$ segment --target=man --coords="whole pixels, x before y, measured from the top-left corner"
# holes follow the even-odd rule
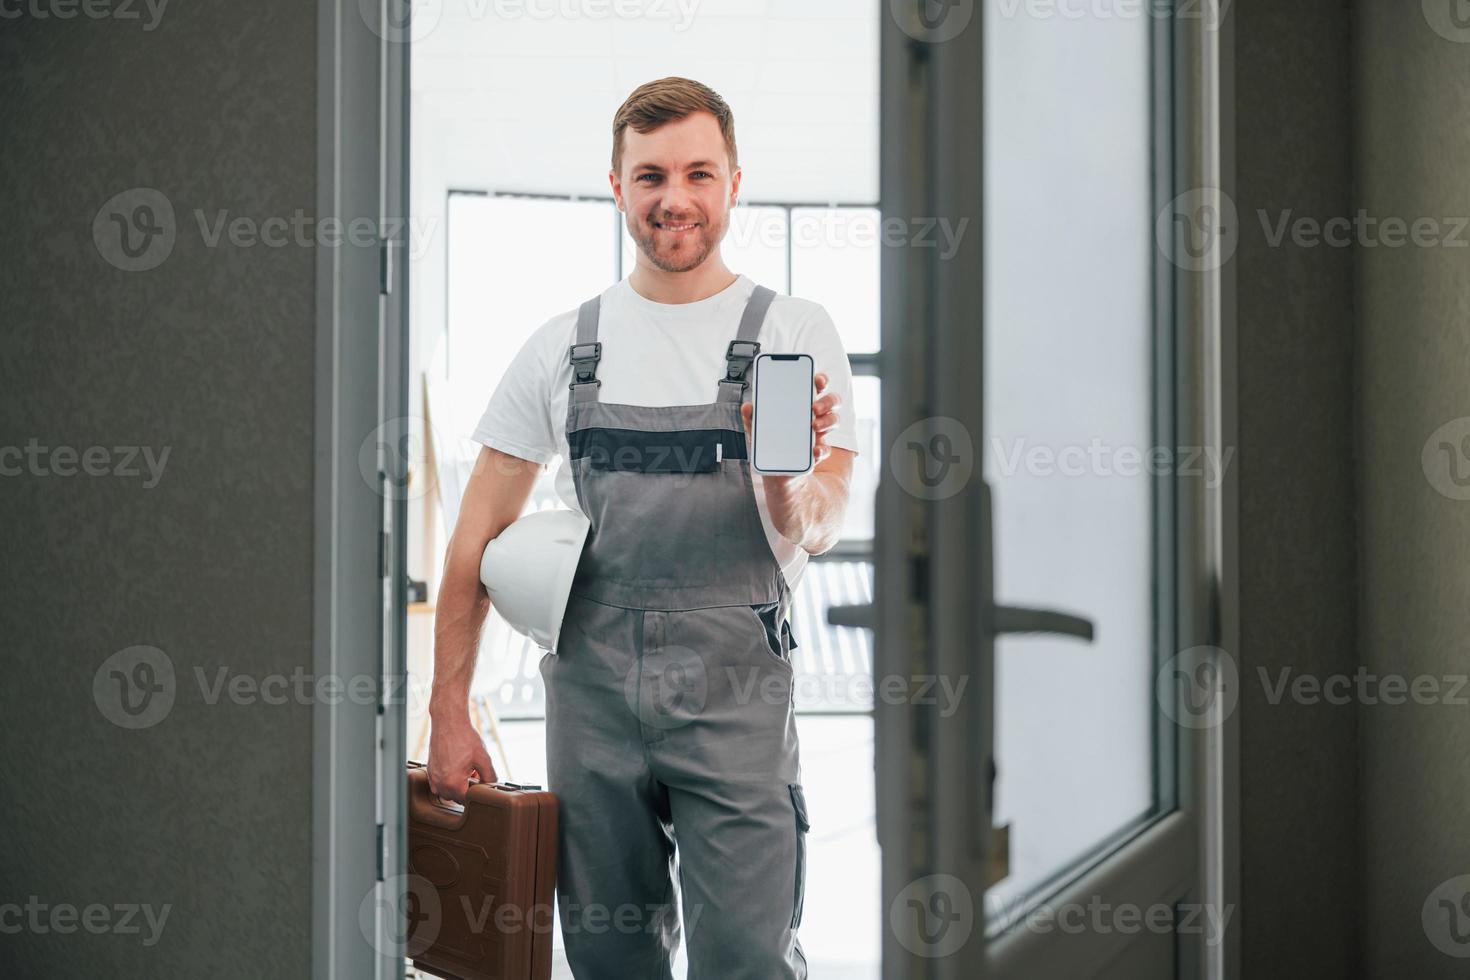
[[[593,300],[548,322],[518,351],[475,432],[483,447],[451,538],[438,602],[429,776],[435,793],[462,801],[471,773],[492,781],[496,771],[466,711],[478,637],[489,604],[477,574],[484,545],[520,515],[540,468],[560,453],[559,495],[592,520],[556,648],[540,661],[547,692],[548,781],[560,801],[559,909],[568,960],[579,980],[666,978],[681,931],[673,902],[678,881],[692,978],[775,980],[808,975],[796,932],[802,914],[807,821],[792,704],[790,597],[808,556],[830,549],[839,536],[856,448],[855,425],[840,409],[851,389],[850,369],[833,323],[819,304],[774,294],[726,268],[719,251],[741,182],[731,110],[719,94],[689,79],[667,78],[636,88],[615,116],[610,184],[638,250],[636,270]],[[752,340],[765,352],[808,352],[815,361],[814,469],[796,476],[755,474],[748,458]]]

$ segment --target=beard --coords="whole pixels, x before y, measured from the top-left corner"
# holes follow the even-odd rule
[[[718,245],[724,233],[724,222],[715,227],[708,220],[699,220],[699,226],[692,232],[671,240],[667,234],[654,226],[652,217],[629,224],[629,232],[640,250],[656,268],[666,272],[684,272],[697,267],[705,261]],[[669,220],[669,223],[680,224],[689,222]]]

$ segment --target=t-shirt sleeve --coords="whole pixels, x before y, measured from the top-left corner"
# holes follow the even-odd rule
[[[835,391],[840,397],[838,425],[827,433],[827,445],[858,453],[859,448],[851,366],[836,326],[824,307],[814,304],[814,309],[803,325],[798,338],[798,350],[812,355],[815,373],[825,373],[828,378],[827,390]]]
[[[550,418],[550,393],[551,372],[544,356],[550,323],[528,338],[512,360],[500,380],[473,434],[474,441],[508,454],[540,464],[549,463],[559,450]]]

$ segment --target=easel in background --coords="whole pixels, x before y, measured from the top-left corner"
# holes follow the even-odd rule
[[[474,462],[460,458],[451,446],[439,445],[433,421],[434,417],[449,418],[441,392],[426,371],[423,377],[423,410],[425,451],[424,478],[432,481],[434,492],[421,494],[424,568],[436,568],[438,557],[433,530],[436,526],[435,503],[441,515],[446,533],[451,533],[457,519],[458,508]],[[488,732],[498,752],[499,777],[504,781],[512,780],[511,762],[502,739],[497,711],[489,698],[472,694],[468,705],[471,722],[482,736]],[[426,709],[417,736],[411,743],[410,758],[427,759],[430,735],[430,718]],[[431,624],[436,608],[431,602],[409,604],[409,616],[429,616]],[[410,482],[416,476],[411,471]]]

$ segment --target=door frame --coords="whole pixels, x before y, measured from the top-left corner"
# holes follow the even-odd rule
[[[318,221],[370,219],[377,240],[369,245],[348,234],[338,246],[317,248],[313,601],[312,664],[315,678],[337,677],[345,688],[356,678],[376,678],[374,698],[324,698],[313,706],[312,793],[312,976],[324,980],[371,977],[396,980],[405,973],[401,921],[406,899],[401,879],[384,871],[402,867],[405,843],[406,613],[406,498],[406,459],[392,449],[407,433],[407,274],[400,236],[408,203],[408,3],[385,0],[374,9],[358,0],[317,0],[316,214]]]
[[[892,923],[884,921],[883,977],[1092,976],[1125,951],[1134,936],[1012,931],[986,942],[982,908],[991,837],[973,830],[989,825],[990,784],[975,761],[991,757],[993,654],[988,529],[988,493],[977,471],[970,491],[928,503],[904,492],[887,472],[879,490],[874,599],[875,674],[976,676],[971,698],[947,720],[907,704],[875,704],[879,836],[883,846],[883,907],[889,912],[917,880],[942,872],[960,877],[974,900],[974,936],[952,955],[927,959],[898,941]],[[965,215],[977,226],[983,218],[983,23],[978,13],[956,36],[926,43],[918,8],[925,0],[885,3],[880,45],[881,207],[886,217]],[[983,433],[983,317],[982,238],[973,234],[947,263],[921,249],[884,249],[882,272],[882,340],[886,383],[881,425],[884,445],[892,448],[910,426],[935,416],[956,419],[967,431]],[[1205,729],[1172,726],[1178,804],[1054,895],[1051,903],[1085,902],[1094,894],[1145,908],[1160,901],[1200,903],[1238,911],[1238,719],[1231,715]],[[1175,318],[1176,444],[1221,449],[1235,445],[1234,274],[1228,260],[1220,270],[1171,270]],[[1232,24],[1180,13],[1163,26],[1172,36],[1172,162],[1174,187],[1233,190]],[[1205,488],[1199,480],[1177,480],[1177,649],[1206,644],[1237,652],[1236,482],[1228,468],[1220,488]],[[1218,946],[1177,935],[1175,976],[1219,980],[1237,973],[1240,930],[1235,926]],[[1229,0],[1205,0],[1210,9],[1229,8]],[[890,453],[894,472],[910,462]]]
[[[316,675],[404,677],[405,507],[364,478],[358,464],[364,442],[407,415],[407,269],[387,242],[374,247],[321,248],[317,255],[316,427],[313,667]],[[381,892],[382,869],[402,866],[404,704],[382,695],[378,705],[318,704],[313,711],[313,977],[402,977],[401,944],[383,953],[364,934],[358,915],[366,902],[386,931],[397,904]],[[982,24],[943,44],[925,44],[899,29],[895,18],[907,0],[880,5],[880,198],[884,212],[901,215],[984,214],[974,175],[981,173]],[[392,28],[385,8],[373,25],[355,0],[318,0],[317,216],[407,215],[409,58],[406,27]],[[986,691],[946,723],[918,717],[912,706],[877,699],[873,706],[884,911],[917,875],[942,866],[978,875],[988,862],[988,836],[969,834],[966,819],[987,789],[971,765],[976,730],[989,731],[991,708]],[[941,620],[934,609],[971,609],[969,584],[988,574],[959,543],[978,531],[975,496],[963,493],[937,507],[905,494],[889,479],[878,489],[877,519],[892,530],[875,540],[874,670],[881,675],[994,669],[988,658],[973,662],[973,620]],[[918,419],[946,414],[981,432],[980,393],[974,383],[924,387],[941,349],[956,362],[980,365],[981,280],[960,273],[979,268],[981,237],[977,233],[941,271],[923,249],[885,249],[882,267],[883,445]],[[1174,888],[1172,868],[1192,866],[1196,900],[1238,909],[1238,718],[1181,740],[1181,805],[1059,894],[1147,895]],[[1179,184],[1234,192],[1233,23],[1228,16],[1218,30],[1205,30],[1203,19],[1176,18]],[[1191,325],[1179,354],[1189,383],[1179,438],[1218,448],[1236,445],[1234,265],[1219,270],[1177,274],[1177,295]],[[1181,635],[1238,651],[1236,479],[1228,468],[1220,488],[1180,499],[1180,518],[1194,544],[1181,561],[1190,588],[1181,592]],[[970,954],[927,960],[901,947],[884,921],[883,977],[1005,976],[1022,963],[1044,963],[1074,977],[1098,966],[1097,948],[1059,934],[1007,936],[966,967]],[[1185,950],[1179,975],[1219,980],[1237,973],[1240,935],[1232,928],[1219,948]],[[969,776],[934,793],[928,763],[963,767]],[[402,479],[398,457],[380,455],[380,479]],[[936,521],[963,534],[932,542]],[[939,332],[945,321],[969,326],[951,337]],[[944,127],[945,112],[972,125]]]

